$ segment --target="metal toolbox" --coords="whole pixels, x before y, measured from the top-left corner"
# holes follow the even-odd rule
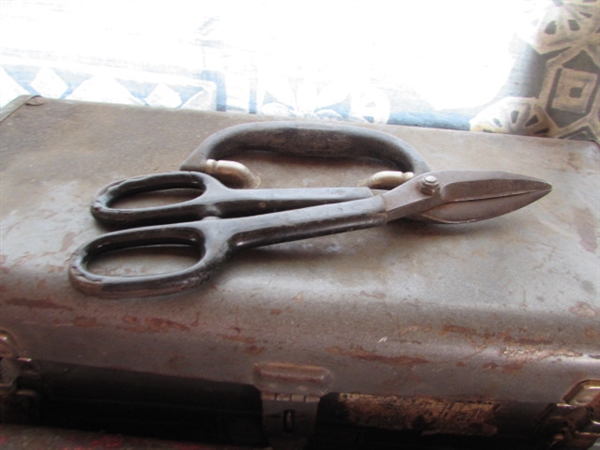
[[[590,448],[600,435],[599,150],[595,143],[538,139],[441,130],[356,124],[359,128],[383,131],[410,143],[433,169],[484,169],[517,172],[549,181],[554,192],[529,207],[493,220],[463,225],[431,225],[401,220],[382,227],[248,250],[237,255],[207,283],[184,292],[158,297],[105,299],[74,290],[66,274],[73,251],[85,241],[107,230],[89,215],[90,200],[100,187],[116,179],[177,169],[195,147],[216,132],[237,124],[274,120],[263,117],[22,98],[4,111],[0,125],[1,189],[1,251],[0,326],[2,422],[107,431],[174,439],[275,448],[508,448]],[[328,158],[275,155],[258,151],[233,156],[260,175],[264,187],[351,186],[387,165],[371,158]],[[158,253],[138,270],[172,264],[175,256]]]

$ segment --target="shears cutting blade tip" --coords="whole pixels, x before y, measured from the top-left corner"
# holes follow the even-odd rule
[[[440,181],[440,195],[443,203],[410,217],[414,219],[440,223],[463,223],[484,220],[500,216],[516,210],[528,205],[548,194],[552,188],[551,184],[538,179],[526,176],[504,172],[480,171],[445,171],[432,174]]]

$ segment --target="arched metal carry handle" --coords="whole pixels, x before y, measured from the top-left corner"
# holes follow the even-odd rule
[[[207,279],[212,272],[228,258],[231,248],[227,240],[221,242],[218,235],[207,237],[206,232],[210,232],[210,227],[187,226],[183,223],[161,227],[147,227],[113,232],[102,235],[81,246],[73,255],[69,269],[69,277],[72,284],[85,294],[108,298],[153,296],[181,291],[193,287]],[[97,274],[89,270],[88,264],[105,254],[120,250],[160,246],[185,246],[194,250],[198,255],[198,261],[185,269],[153,275],[125,276],[110,276]],[[210,241],[211,245],[205,245]]]
[[[289,156],[305,156],[325,158],[366,158],[380,160],[391,169],[404,172],[412,172],[417,175],[430,171],[427,164],[419,153],[407,143],[396,137],[387,133],[354,126],[324,123],[284,122],[263,122],[238,125],[227,128],[208,137],[186,160],[181,166],[181,170],[205,172],[219,177],[217,165],[221,160],[242,152],[256,150],[266,151]],[[233,163],[242,166],[237,169],[230,167],[225,169],[238,173],[237,181],[226,173],[222,181],[226,184],[247,187],[256,187],[255,181],[257,177],[241,164]]]
[[[116,202],[130,196],[137,194],[172,189],[193,189],[198,191],[198,197],[208,190],[218,190],[223,186],[211,177],[200,173],[179,171],[141,176],[117,181],[106,186],[95,196],[90,209],[92,215],[100,222],[106,225],[117,227],[146,225],[169,222],[183,222],[197,219],[205,213],[194,199],[167,205],[141,208],[118,208],[112,207]],[[165,218],[169,218],[168,222]]]

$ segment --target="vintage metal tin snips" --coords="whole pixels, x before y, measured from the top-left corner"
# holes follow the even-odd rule
[[[548,183],[529,177],[502,172],[484,171],[439,171],[422,173],[388,192],[380,193],[367,188],[261,189],[231,189],[206,173],[183,171],[134,178],[111,184],[101,191],[92,206],[92,213],[99,220],[112,226],[135,228],[104,234],[81,246],[72,257],[69,273],[72,284],[84,293],[104,297],[126,297],[170,294],[196,286],[205,280],[235,252],[242,249],[379,226],[402,217],[439,223],[462,223],[487,219],[511,212],[532,202],[547,194],[552,189]],[[182,270],[151,276],[110,276],[97,274],[89,269],[90,263],[101,255],[119,250],[154,246],[186,246],[199,257],[196,263]],[[188,187],[198,191],[199,197],[174,205],[137,209],[113,209],[112,204],[121,197],[140,192]],[[261,124],[260,138],[249,138],[250,148],[277,147],[277,142],[293,142],[276,138],[277,124]],[[427,166],[415,152],[403,150],[392,155],[417,173]],[[230,141],[218,136],[207,139],[222,144],[205,146],[222,151],[225,156],[233,149],[240,149],[240,134],[225,130],[237,138]],[[318,140],[307,141],[308,152],[318,152]],[[389,150],[379,150],[377,156],[392,159]],[[332,141],[344,142],[344,132],[339,132]],[[182,167],[188,169],[197,152]],[[241,135],[253,134],[250,127]],[[322,137],[329,140],[329,135],[323,131]],[[303,135],[297,129],[290,134]],[[298,143],[286,148],[299,148]],[[272,135],[263,131],[270,128]]]

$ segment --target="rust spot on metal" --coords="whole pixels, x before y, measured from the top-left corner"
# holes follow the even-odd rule
[[[499,403],[472,400],[466,400],[456,401],[444,399],[412,397],[385,397],[357,394],[338,394],[338,401],[343,406],[347,421],[361,426],[374,427],[393,430],[411,430],[426,434],[443,434],[486,436],[491,436],[497,434],[497,429],[493,422]]]
[[[575,315],[584,318],[595,318],[600,316],[600,309],[589,304],[585,302],[578,302],[577,305],[573,306],[568,310]]]
[[[253,345],[249,345],[243,352],[252,355],[259,355],[265,352],[267,348],[264,346],[258,347],[260,346]]]
[[[168,319],[151,317],[143,320],[143,321],[136,317],[130,316],[126,316],[122,318],[125,323],[132,326],[122,328],[129,331],[144,333],[148,332],[151,333],[167,333],[171,331],[187,331],[190,329],[187,325],[172,321]]]
[[[565,348],[543,348],[535,346],[525,346],[507,347],[501,350],[500,354],[503,360],[509,362],[505,364],[498,364],[497,366],[504,374],[518,374],[524,367],[528,363],[542,361],[550,358],[554,359],[567,358],[577,358],[583,356],[582,353],[573,351]]]
[[[252,337],[244,336],[242,334],[242,329],[237,326],[233,326],[228,328],[236,333],[233,335],[231,334],[219,333],[219,336],[225,339],[232,341],[239,342],[247,344],[256,344],[256,339]]]
[[[447,325],[442,326],[439,333],[442,337],[448,334],[458,334],[465,337],[475,348],[480,347],[480,346],[475,339],[478,335],[477,331],[474,329],[466,327],[449,324],[445,324]]]
[[[31,308],[50,309],[63,310],[72,311],[74,308],[67,306],[56,304],[52,300],[48,299],[41,299],[37,300],[20,298],[13,298],[6,301],[6,304],[9,305],[19,306]]]
[[[508,374],[514,374],[519,372],[524,366],[525,362],[514,362],[516,363],[503,364],[501,367],[502,372]]]
[[[527,337],[519,338],[515,338],[508,334],[504,336],[503,341],[506,343],[515,344],[525,346],[534,346],[549,345],[553,344],[553,340],[548,338],[538,337],[529,338]]]
[[[386,364],[399,365],[416,365],[429,363],[429,361],[423,358],[403,355],[395,356],[386,356],[367,351],[359,346],[358,346],[348,349],[337,347],[330,347],[326,348],[326,351],[333,354],[344,356],[348,356],[355,359],[379,362]]]
[[[465,327],[453,325],[444,325],[439,332],[441,336],[452,333],[461,335],[466,337],[472,345],[478,348],[485,348],[492,345],[497,345],[501,342],[507,344],[520,347],[540,347],[554,344],[556,342],[549,336],[537,335],[515,336],[510,330],[493,333],[489,332],[479,333],[477,330]],[[522,333],[527,330],[519,329],[515,333]]]
[[[218,335],[228,340],[239,342],[247,344],[254,344],[256,343],[256,339],[252,337],[248,337],[240,335],[234,335],[220,334]]]
[[[465,327],[453,325],[444,325],[440,331],[440,335],[444,336],[449,333],[459,334],[470,337],[477,335],[477,331],[473,329]]]
[[[151,317],[145,319],[145,322],[151,331],[156,332],[167,332],[171,330],[184,331],[188,331],[189,327],[183,324],[166,319],[160,318]]]
[[[144,327],[140,320],[136,317],[130,316],[126,316],[121,320],[127,324],[131,326],[127,327],[124,327],[125,330],[130,331],[142,333],[146,331],[146,327]]]
[[[78,327],[87,328],[95,328],[100,326],[100,325],[95,318],[91,318],[82,316],[77,316],[73,321],[73,325]]]
[[[529,335],[523,335],[528,331],[524,329],[508,330],[501,332],[485,332],[478,333],[475,329],[452,325],[446,325],[439,330],[441,335],[455,333],[465,337],[470,344],[479,352],[494,347],[498,350],[499,360],[485,363],[481,366],[484,370],[499,370],[507,374],[517,374],[524,368],[525,364],[535,361],[541,361],[549,358],[574,357],[581,357],[581,353],[562,347],[558,347],[552,337],[541,334]]]
[[[524,366],[526,362],[518,362],[506,364],[498,364],[494,362],[485,363],[482,367],[486,370],[495,370],[499,368],[503,373],[510,374],[515,374],[519,372]]]

